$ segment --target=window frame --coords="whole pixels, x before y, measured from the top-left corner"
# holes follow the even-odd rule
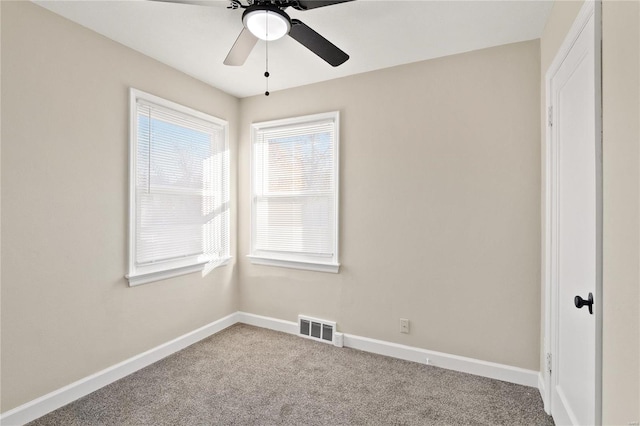
[[[339,273],[339,231],[340,227],[339,218],[339,170],[340,160],[339,156],[340,138],[339,111],[323,113],[252,123],[251,128],[250,171],[250,228],[249,237],[250,241],[248,258],[252,264],[334,273]],[[273,252],[260,251],[256,249],[256,227],[257,223],[256,216],[256,144],[259,132],[272,128],[296,125],[301,125],[324,120],[333,120],[333,132],[334,142],[333,153],[334,205],[333,220],[334,226],[333,232],[334,254],[326,261],[321,261],[319,256],[314,259],[311,255],[300,254],[296,255],[281,253],[277,255]]]
[[[232,258],[231,253],[230,215],[224,224],[227,239],[226,256],[218,258],[212,258],[205,253],[143,265],[137,263],[137,210],[138,134],[138,101],[141,100],[178,113],[187,115],[212,124],[224,133],[224,153],[229,151],[229,127],[227,121],[145,92],[131,87],[129,93],[129,201],[128,250],[128,274],[125,275],[130,287],[166,279],[178,276],[216,268],[228,264]],[[230,195],[230,161],[227,156],[226,172],[227,176],[223,178],[223,192]],[[206,265],[213,264],[211,268]]]

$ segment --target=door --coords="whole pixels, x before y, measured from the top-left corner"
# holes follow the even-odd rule
[[[550,228],[550,275],[551,335],[550,380],[551,412],[556,424],[590,425],[600,423],[600,349],[601,240],[601,148],[599,27],[599,16],[593,2],[586,2],[585,8],[591,8],[589,12],[582,11],[567,40],[568,47],[550,70],[548,77],[549,129],[548,135],[550,191],[550,213],[547,224]]]

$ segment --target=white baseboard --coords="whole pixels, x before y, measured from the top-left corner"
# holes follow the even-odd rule
[[[438,352],[349,334],[344,333],[343,338],[343,346],[347,347],[424,364],[428,364],[439,367],[518,384],[533,387],[538,387],[538,372],[521,368]],[[238,312],[238,321],[247,324],[292,334],[298,334],[298,324],[294,322],[281,320],[242,312]]]
[[[237,323],[242,323],[296,335],[298,334],[298,323],[242,312],[236,312],[154,348],[22,405],[0,415],[0,425],[11,426],[25,424],[147,366]],[[530,370],[438,352],[347,334],[343,334],[343,346],[378,354],[420,363],[434,366],[532,387],[538,387],[544,396],[544,382],[538,372]]]
[[[282,320],[270,317],[262,316],[239,311],[237,313],[237,322],[282,332],[290,334],[298,334],[298,326],[297,322]]]
[[[61,388],[6,412],[0,415],[0,425],[6,426],[23,425],[65,405],[91,393],[107,385],[166,357],[218,332],[238,322],[236,312],[225,317],[133,357]]]
[[[543,372],[539,372],[538,375],[538,389],[540,393],[542,401],[543,401],[544,411],[549,415],[551,415],[550,406],[546,392],[545,379]]]
[[[537,388],[538,380],[538,372],[521,368],[439,352],[378,340],[348,334],[344,334],[344,346],[365,351],[401,359],[485,377]]]

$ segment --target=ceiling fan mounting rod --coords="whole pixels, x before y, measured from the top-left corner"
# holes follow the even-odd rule
[[[242,0],[230,0],[230,5],[227,7],[230,9],[236,9],[240,8],[244,9],[248,8],[252,6],[274,6],[283,9],[288,7],[292,7],[301,10],[306,10],[307,8],[302,6],[298,0],[246,0],[246,4],[243,3]]]
[[[235,10],[239,8],[245,8],[249,7],[248,5],[244,5],[240,0],[230,0],[230,2],[229,6],[227,6],[228,9],[232,9]]]

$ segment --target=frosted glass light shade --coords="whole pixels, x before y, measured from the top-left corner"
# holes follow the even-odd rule
[[[245,14],[243,18],[243,22],[246,28],[255,36],[260,39],[270,41],[279,39],[288,33],[291,27],[289,20],[284,16],[272,10],[253,10]]]

